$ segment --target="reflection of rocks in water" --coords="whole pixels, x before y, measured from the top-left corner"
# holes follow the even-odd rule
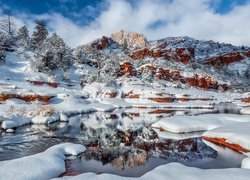
[[[127,168],[125,167],[129,167],[133,168],[139,166],[141,166],[145,164],[147,159],[150,155],[149,152],[145,151],[146,150],[134,149],[130,148],[128,149],[121,147],[120,148],[112,149],[99,149],[99,151],[93,151],[93,149],[91,148],[84,152],[83,155],[86,160],[91,160],[93,159],[102,162],[103,165],[111,163],[113,167],[114,167],[120,170]]]
[[[179,162],[194,161],[198,159],[211,158],[216,158],[218,153],[207,145],[199,138],[188,139],[182,140],[159,140],[157,136],[153,130],[148,128],[142,128],[136,131],[128,131],[124,132],[113,128],[112,133],[108,132],[106,136],[101,134],[88,138],[92,140],[88,145],[87,143],[88,149],[83,155],[86,160],[91,160],[93,159],[102,162],[103,165],[107,164],[111,164],[118,169],[124,169],[127,167],[132,167],[141,166],[145,164],[147,159],[151,156],[156,156],[165,159],[169,161]],[[95,135],[104,131],[101,131],[93,130]],[[101,136],[106,138],[100,138]]]
[[[153,155],[156,155],[166,159],[170,161],[173,161],[182,162],[194,160],[206,158],[216,158],[217,156],[217,152],[210,147],[205,144],[201,139],[202,138],[192,138],[194,139],[176,140],[165,140],[161,142],[148,143],[138,144],[134,146],[137,148],[142,149],[153,152]]]
[[[135,151],[137,152],[132,152],[125,156],[120,156],[117,158],[111,161],[112,165],[118,169],[123,170],[121,169],[125,169],[125,167],[129,167],[133,168],[135,167],[144,165],[146,161],[149,156],[149,155],[146,151],[140,150]]]

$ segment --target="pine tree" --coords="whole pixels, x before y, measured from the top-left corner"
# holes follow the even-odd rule
[[[29,46],[29,42],[30,40],[29,36],[29,32],[26,26],[22,26],[18,31],[17,39],[19,47],[20,46],[26,48]]]
[[[31,46],[33,49],[37,49],[40,48],[47,37],[48,35],[48,31],[44,21],[38,21],[33,32],[31,42]]]
[[[56,69],[60,69],[64,71],[68,69],[72,66],[73,58],[72,51],[65,43],[62,38],[61,38],[55,33],[53,33],[52,36],[46,39],[39,50],[38,51],[32,64],[38,71],[42,72],[51,73]]]

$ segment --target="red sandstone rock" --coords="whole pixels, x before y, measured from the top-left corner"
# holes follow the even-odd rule
[[[46,84],[54,88],[57,88],[58,87],[58,83],[46,82],[38,81],[34,81],[28,80],[28,82],[29,82],[36,85],[42,85]]]
[[[171,113],[175,111],[173,110],[168,110],[162,109],[158,109],[150,112],[147,113],[150,114],[160,114]]]
[[[209,64],[213,66],[218,65],[220,65],[221,63],[222,66],[227,65],[234,62],[238,62],[244,59],[244,57],[241,53],[237,52],[233,52],[235,53],[229,53],[219,56],[212,57],[207,60],[204,64]],[[250,55],[250,52],[246,52],[245,54],[246,56]]]
[[[48,103],[50,99],[54,97],[55,96],[41,95],[28,95],[12,94],[4,94],[0,93],[0,101],[6,101],[8,99],[14,98],[22,100],[28,102],[37,101],[35,100],[41,101],[47,103]]]
[[[250,51],[246,51],[248,52],[245,52],[245,55],[248,57],[250,57]]]
[[[197,87],[204,88],[205,84],[205,78],[199,75],[195,75],[195,78]]]
[[[156,58],[161,57],[167,59],[172,59],[176,61],[183,62],[181,63],[187,64],[193,61],[194,59],[194,49],[192,48],[178,48],[165,50],[160,48],[156,50],[151,50],[147,48],[142,49],[137,51],[135,51],[129,56],[132,58],[136,60],[138,59],[142,59],[149,56],[150,57]]]
[[[91,44],[92,47],[98,50],[102,50],[106,48],[107,48],[109,40],[109,38],[105,36],[103,36],[100,41],[95,42]]]
[[[201,137],[206,140],[214,143],[217,144],[228,147],[239,152],[250,152],[250,150],[244,148],[237,144],[232,144],[228,143],[226,139],[224,138],[214,138],[203,136]]]
[[[129,61],[125,61],[124,63],[120,65],[120,70],[118,74],[118,76],[128,75],[133,76],[136,74],[133,70],[133,66],[132,65]]]
[[[138,59],[142,59],[148,56],[154,57],[153,56],[153,51],[148,49],[149,48],[144,48],[146,49],[142,49],[134,52],[130,55],[131,58],[137,60]]]
[[[178,71],[172,71],[170,74],[173,80],[175,81],[179,80],[181,76],[180,77],[180,72]]]
[[[239,53],[229,53],[227,54],[222,56],[221,59],[222,65],[227,65],[233,62],[238,62],[244,59],[244,57]]]
[[[250,103],[250,97],[245,97],[247,98],[243,98],[241,101],[246,103]]]
[[[192,48],[177,48],[174,50],[171,51],[174,52],[175,56],[176,55],[174,60],[182,62],[184,64],[188,64],[192,61],[194,60],[194,49]]]
[[[149,100],[162,103],[169,103],[174,101],[175,100],[171,97],[165,97],[161,98],[155,97],[157,98],[148,98]]]
[[[191,86],[195,86],[196,84],[195,78],[193,77],[189,77],[185,78],[185,83]]]
[[[208,89],[206,90],[210,89],[211,85],[212,82],[211,77],[205,77],[205,89]]]
[[[130,62],[126,61],[120,66],[120,70],[118,76],[128,75],[133,76],[135,76],[141,73],[146,69],[148,71],[152,71],[153,75],[160,79],[168,81],[172,80],[173,81],[179,81],[182,83],[188,84],[188,85],[201,88],[206,90],[213,89],[218,90],[219,86],[220,88],[220,89],[224,91],[228,89],[228,85],[226,84],[220,84],[219,85],[217,81],[210,79],[212,78],[208,76],[204,77],[200,75],[196,75],[193,77],[183,77],[179,71],[169,71],[171,70],[152,66],[153,65],[148,65],[144,67],[142,67],[138,70],[137,71],[133,70],[133,66]],[[137,95],[135,96],[131,96],[131,98],[136,98],[139,96]]]
[[[106,93],[106,97],[111,98],[115,98],[117,96],[117,92],[113,91],[112,92],[108,92]]]

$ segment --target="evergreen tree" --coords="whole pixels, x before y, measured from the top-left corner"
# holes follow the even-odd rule
[[[47,37],[48,35],[48,31],[44,21],[38,21],[33,32],[31,42],[31,47],[35,49],[36,49],[40,48]]]
[[[55,33],[53,33],[52,36],[46,39],[39,50],[38,51],[32,64],[39,72],[43,72],[52,73],[53,70],[57,69],[61,69],[65,71],[71,67],[73,61],[72,60],[73,58],[72,51],[65,43],[62,38],[61,38]]]
[[[20,46],[26,48],[29,46],[29,42],[30,40],[29,36],[29,32],[26,26],[22,26],[18,31],[17,39],[19,47]]]

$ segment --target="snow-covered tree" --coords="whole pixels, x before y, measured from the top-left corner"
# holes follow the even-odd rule
[[[0,32],[0,65],[3,61],[4,63],[6,51],[7,49],[8,51],[10,47],[8,46],[10,45],[9,42],[8,36],[7,36],[4,34]]]
[[[17,44],[22,47],[27,48],[29,45],[30,38],[29,37],[29,32],[26,26],[22,26],[18,31],[17,38]]]
[[[32,62],[33,67],[34,66],[37,71],[42,72],[49,73],[53,73],[53,70],[58,69],[65,71],[71,67],[73,58],[72,51],[65,43],[62,38],[61,38],[55,33],[53,33],[52,36],[46,39],[39,49],[36,55],[35,54],[35,58]]]
[[[14,37],[14,36],[16,32],[16,26],[14,22],[13,18],[12,18],[9,16],[5,16],[0,19],[0,24],[1,28],[0,31],[5,34],[10,36]]]
[[[33,32],[31,40],[31,47],[35,49],[39,49],[42,45],[44,41],[45,41],[48,35],[48,31],[46,25],[44,21],[38,21]]]
[[[16,30],[16,26],[13,19],[9,16],[5,16],[0,18],[0,37],[1,35],[0,42],[0,46],[6,50],[11,50],[11,47],[14,45],[15,41]]]
[[[77,61],[79,63],[92,66],[92,68],[85,68],[88,69],[84,75],[83,74],[82,81],[82,85],[86,85],[84,84],[95,82],[93,81],[104,83],[114,83],[116,78],[117,78],[118,71],[120,70],[120,62],[127,60],[128,56],[124,54],[121,53],[109,52],[109,50],[98,50],[94,48],[91,47],[91,45],[84,45],[86,46],[79,47],[74,53],[75,58]]]

